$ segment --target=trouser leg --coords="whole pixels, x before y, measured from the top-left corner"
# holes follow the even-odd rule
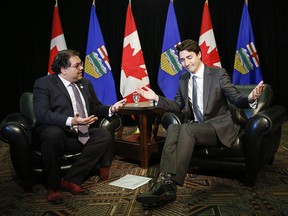
[[[81,155],[78,156],[73,164],[67,173],[64,178],[65,180],[73,182],[77,184],[81,184],[87,176],[90,173],[101,163],[106,166],[110,166],[113,158],[113,152],[111,152],[114,144],[114,140],[110,132],[107,130],[99,128],[94,128],[90,133],[90,138],[85,145],[82,151]]]
[[[170,132],[166,139],[162,154],[163,159],[161,158],[160,168],[160,172],[165,172],[170,173],[176,175],[172,178],[177,182],[177,184],[183,186],[186,175],[187,170],[189,166],[191,157],[192,156],[195,145],[202,145],[217,146],[217,138],[216,133],[213,127],[209,124],[193,124],[187,123],[185,124],[177,125],[173,125],[169,126],[167,133]]]

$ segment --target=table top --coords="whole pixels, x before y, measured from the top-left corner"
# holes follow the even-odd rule
[[[135,110],[150,109],[154,109],[157,107],[154,107],[153,102],[149,102],[150,101],[146,102],[139,102],[138,104],[132,103],[127,103],[120,109],[129,110],[133,110],[131,109]]]

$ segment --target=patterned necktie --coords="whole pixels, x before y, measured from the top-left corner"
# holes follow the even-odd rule
[[[199,109],[198,103],[197,100],[197,87],[196,78],[195,74],[192,78],[193,82],[192,83],[192,90],[193,88],[192,97],[193,109],[194,113],[197,118],[198,122],[201,123],[204,121],[203,118],[203,116]]]
[[[74,94],[76,101],[76,108],[80,115],[80,116],[85,118],[86,117],[83,104],[81,99],[80,94],[74,83],[71,83],[70,86],[71,86],[74,93]],[[78,125],[78,139],[84,146],[89,139],[90,138],[88,129],[88,125]]]

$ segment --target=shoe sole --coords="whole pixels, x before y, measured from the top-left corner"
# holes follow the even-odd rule
[[[89,191],[80,192],[78,193],[73,192],[71,189],[62,187],[63,189],[75,195],[85,195],[89,194]]]
[[[164,194],[165,195],[157,196],[150,195],[148,196],[141,196],[136,198],[136,202],[137,201],[145,205],[152,205],[162,202],[171,202],[176,200],[176,194],[175,194],[171,196]]]
[[[60,200],[56,200],[50,201],[49,200],[47,201],[54,205],[58,205],[64,203],[64,200],[62,199],[58,199]]]
[[[142,204],[143,208],[147,210],[156,209],[164,206],[170,203],[175,201],[176,199],[176,197],[173,199],[165,201],[161,201],[157,203],[151,204]]]

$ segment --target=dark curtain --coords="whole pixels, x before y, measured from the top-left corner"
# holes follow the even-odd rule
[[[55,0],[31,0],[29,1],[3,1],[1,14],[2,56],[1,96],[2,100],[0,116],[1,121],[9,112],[15,112],[19,110],[19,99],[22,92],[32,90],[35,79],[47,74],[51,35],[53,11]],[[284,6],[285,1],[257,0],[249,0],[248,6],[254,33],[255,40],[263,75],[264,82],[269,83],[274,90],[275,103],[288,107],[288,103],[285,86],[288,82],[287,70],[285,64],[288,59],[287,51],[288,25],[287,11]],[[157,83],[157,76],[159,65],[165,24],[169,0],[132,0],[132,10],[137,27],[151,86],[157,93],[162,95]],[[215,36],[222,65],[232,77],[235,51],[244,0],[209,0],[209,7]],[[122,50],[125,23],[128,0],[96,0],[96,10],[106,45],[118,93],[118,99],[122,98],[119,91]],[[68,48],[79,50],[83,61],[85,56],[91,5],[93,0],[58,0],[59,12],[66,42]],[[180,35],[182,40],[190,38],[198,41],[203,8],[204,0],[174,0],[174,5],[179,27]]]

